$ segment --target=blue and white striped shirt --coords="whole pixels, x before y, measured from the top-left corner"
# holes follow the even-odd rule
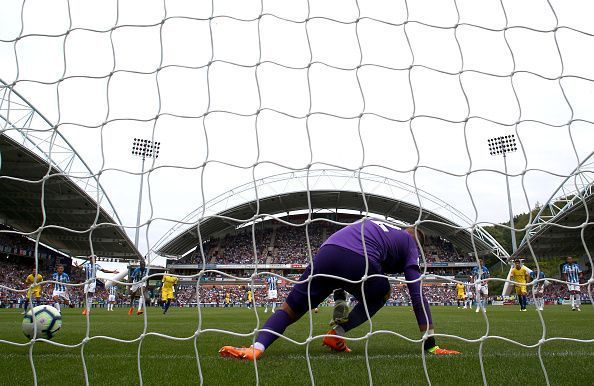
[[[60,275],[58,272],[54,272],[52,276],[52,280],[55,281],[62,283],[70,283],[70,279],[68,274],[64,272],[63,271]],[[66,285],[62,284],[56,284],[58,283],[54,284],[54,290],[57,291],[66,291],[67,289]]]
[[[482,267],[482,272],[481,279],[486,279],[490,277],[490,273],[488,269],[484,264]],[[479,268],[480,267],[476,266],[472,268],[472,275],[477,281],[479,278]]]
[[[530,276],[532,279],[536,279],[536,272],[538,271],[533,270],[530,274]],[[538,274],[538,279],[544,279],[545,277],[544,271],[543,273],[541,270],[539,276]],[[542,283],[541,281],[540,283]]]
[[[141,281],[143,277],[147,275],[147,271],[146,267],[143,271],[140,267],[136,267],[132,272],[130,276],[132,278],[132,282],[135,283],[139,282]]]
[[[580,264],[574,263],[571,264],[565,263],[562,268],[562,272],[563,274],[567,274],[567,281],[571,283],[579,284],[579,275],[582,271],[579,265]]]
[[[89,261],[85,263],[84,262],[83,267],[86,273],[86,280],[90,279],[95,280],[96,278],[96,274],[98,270],[102,270],[102,267],[98,264]]]
[[[114,286],[109,287],[109,295],[115,295],[113,296],[117,295],[117,286],[113,285]]]
[[[268,291],[276,291],[277,289],[277,277],[273,276],[269,276],[266,280],[267,280],[268,286]]]

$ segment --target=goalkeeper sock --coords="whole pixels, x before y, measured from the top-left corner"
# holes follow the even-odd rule
[[[367,317],[363,303],[364,302],[359,302],[351,311],[348,316],[348,321],[340,326],[345,333],[357,327],[366,321],[367,321]],[[370,316],[373,315],[371,309],[369,309]]]
[[[426,350],[427,351],[432,349],[437,346],[436,343],[435,339],[433,336],[429,336],[424,342],[424,350]],[[429,334],[434,334],[434,329],[429,329],[427,332]],[[423,337],[425,332],[422,332]]]
[[[171,301],[169,298],[165,304],[164,311],[165,314],[167,312],[170,306]]]
[[[263,329],[267,329],[275,332],[280,335],[282,335],[288,326],[293,323],[289,315],[282,309],[281,309],[271,315],[266,322],[263,327]],[[267,331],[261,331],[258,335],[254,347],[260,349],[259,347],[267,348],[271,344],[279,337],[277,335]],[[257,346],[257,344],[261,344]]]
[[[357,304],[348,315],[348,321],[340,325],[345,333],[357,327],[369,319],[365,311],[364,302],[360,300]],[[373,317],[378,310],[381,309],[384,303],[384,299],[382,298],[380,299],[368,299],[368,309],[369,317]],[[417,311],[415,307],[415,315]]]

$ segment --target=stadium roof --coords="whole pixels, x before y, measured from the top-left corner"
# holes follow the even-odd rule
[[[258,199],[245,199],[246,194],[254,190],[254,183],[243,185],[205,204],[204,215],[201,220],[202,208],[187,216],[182,222],[186,226],[177,225],[156,245],[155,250],[158,254],[166,256],[180,256],[195,248],[199,241],[196,225],[200,224],[201,236],[203,240],[214,234],[249,220],[256,214],[277,215],[307,209],[351,210],[365,212],[365,206],[362,194],[355,186],[359,187],[359,176],[351,172],[324,169],[281,174],[257,181]],[[471,221],[446,203],[429,194],[404,183],[376,175],[361,173],[360,180],[366,183],[375,182],[374,191],[366,192],[365,197],[370,213],[412,224],[418,220],[420,211],[419,199],[423,204],[420,229],[443,236],[452,242],[465,253],[474,251],[471,233]],[[501,246],[485,231],[478,227],[474,230],[474,240],[477,251],[481,254],[494,253],[502,259],[508,256]],[[324,184],[320,182],[326,178],[339,188],[323,189]],[[309,200],[307,190],[296,189],[305,178],[310,194]],[[283,193],[278,193],[279,186]],[[452,218],[456,218],[460,221],[455,222]]]
[[[93,253],[98,256],[131,259],[139,259],[139,254],[121,226],[117,215],[96,177],[69,144],[39,112],[9,86],[0,80],[0,217],[3,222],[22,232],[33,232],[44,225],[39,241],[71,256],[87,256]],[[89,231],[93,224],[100,224],[93,231]]]
[[[548,201],[540,210],[531,223],[526,234],[514,256],[523,256],[532,254],[528,245],[528,241],[536,257],[574,255],[583,256],[586,252],[586,248],[589,248],[589,254],[594,255],[594,152],[574,170],[553,193]]]

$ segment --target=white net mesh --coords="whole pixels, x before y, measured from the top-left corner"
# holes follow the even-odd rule
[[[560,183],[567,188],[546,202],[572,191],[572,205],[581,202],[585,220],[576,225],[552,224],[557,228],[579,230],[584,252],[592,266],[592,256],[586,241],[592,225],[586,202],[592,193],[592,135],[594,123],[591,106],[594,60],[592,46],[594,39],[588,2],[569,5],[565,2],[457,1],[343,1],[263,2],[214,1],[210,4],[173,1],[121,1],[84,3],[64,1],[5,1],[0,6],[0,60],[2,133],[51,163],[45,175],[27,179],[0,174],[0,181],[34,182],[43,187],[61,175],[69,177],[97,202],[91,210],[97,214],[93,224],[82,229],[72,225],[46,222],[46,202],[41,198],[42,217],[27,235],[36,241],[36,251],[44,231],[55,228],[88,241],[94,254],[92,233],[106,224],[134,233],[134,205],[128,205],[129,192],[118,195],[118,185],[139,178],[136,166],[124,157],[131,135],[164,142],[162,160],[150,159],[142,174],[147,177],[148,204],[142,213],[140,251],[154,259],[153,247],[174,223],[174,234],[193,227],[202,242],[200,223],[209,218],[221,218],[238,225],[251,224],[255,267],[250,277],[234,277],[255,289],[255,280],[270,274],[259,269],[255,220],[273,218],[288,226],[305,228],[309,263],[313,257],[308,228],[314,221],[311,200],[304,223],[292,224],[279,215],[260,212],[260,179],[285,170],[303,172],[309,201],[311,169],[334,168],[353,173],[362,197],[361,214],[370,215],[366,196],[376,188],[362,174],[368,172],[409,182],[414,189],[408,200],[420,207],[414,226],[426,226],[427,198],[418,192],[422,189],[445,198],[468,215],[469,223],[451,228],[470,231],[474,242],[477,227],[507,220],[500,208],[507,208],[505,191],[500,189],[503,176],[511,176],[515,210],[529,212],[539,199],[544,202]],[[200,382],[204,382],[197,341],[206,331],[255,338],[263,323],[256,311],[254,331],[245,335],[225,328],[205,329],[200,306],[195,334],[182,338],[149,331],[146,313],[143,332],[134,340],[91,335],[91,319],[87,316],[86,338],[73,346],[49,341],[54,346],[79,348],[87,385],[87,344],[95,338],[137,344],[138,377],[143,383],[142,342],[148,336],[193,341]],[[251,181],[255,207],[246,218],[232,218],[208,212],[209,199],[237,185],[236,181]],[[549,382],[540,347],[557,339],[591,344],[594,340],[546,336],[545,320],[541,317],[542,339],[533,346],[489,333],[489,319],[484,312],[485,334],[476,340],[448,334],[436,335],[480,344],[479,359],[483,382],[487,384],[482,345],[491,338],[524,347],[536,348],[545,379]],[[486,138],[515,133],[521,151],[506,172],[485,156]],[[364,340],[368,382],[373,383],[368,345],[370,337],[387,334],[421,345],[428,336],[416,340],[394,331],[376,329],[370,320],[368,334],[348,340]],[[301,342],[282,336],[289,343],[303,346],[311,384],[315,383],[309,347],[324,336],[315,334],[313,316],[309,314],[309,336]],[[212,273],[230,277],[225,271],[206,270],[208,258],[201,247],[197,278]],[[35,339],[26,344],[35,382]],[[426,382],[431,383],[423,349],[421,353]],[[1,284],[0,288],[22,293],[26,291]],[[581,286],[591,294],[592,278]],[[99,203],[113,222],[105,223]],[[539,264],[530,247],[524,252]],[[109,202],[102,188],[110,192],[115,204]],[[260,382],[258,367],[254,361],[256,383]],[[182,216],[199,207],[191,219]],[[174,180],[182,182],[179,187],[168,188]],[[419,281],[427,279],[427,265]],[[1,344],[20,345],[2,339]],[[361,289],[369,276],[361,278]]]

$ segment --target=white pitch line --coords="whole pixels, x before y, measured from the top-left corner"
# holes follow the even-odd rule
[[[357,361],[366,359],[364,354],[351,354],[347,355],[333,354],[313,354],[309,357],[314,360],[328,360]],[[594,352],[580,351],[558,351],[554,352],[543,352],[542,357],[594,357]],[[487,353],[483,354],[484,358],[510,358],[538,357],[537,352],[531,353],[516,352],[508,353]],[[151,354],[149,355],[142,355],[140,359],[182,359],[195,360],[195,356],[187,354]],[[84,358],[91,359],[123,359],[127,358],[134,359],[138,358],[136,354],[96,354],[86,353]],[[369,359],[419,359],[422,357],[418,354],[379,354],[375,355],[369,355]],[[80,354],[64,353],[44,353],[44,354],[34,354],[35,359],[48,358],[75,359],[80,358]],[[4,359],[17,358],[25,358],[29,355],[23,354],[7,353],[9,354],[0,354],[0,358]],[[279,358],[291,360],[305,360],[307,356],[291,354],[292,355],[284,355]],[[279,356],[271,357],[271,361],[280,357]],[[260,361],[267,361],[265,358]],[[200,357],[204,357],[203,353]]]

